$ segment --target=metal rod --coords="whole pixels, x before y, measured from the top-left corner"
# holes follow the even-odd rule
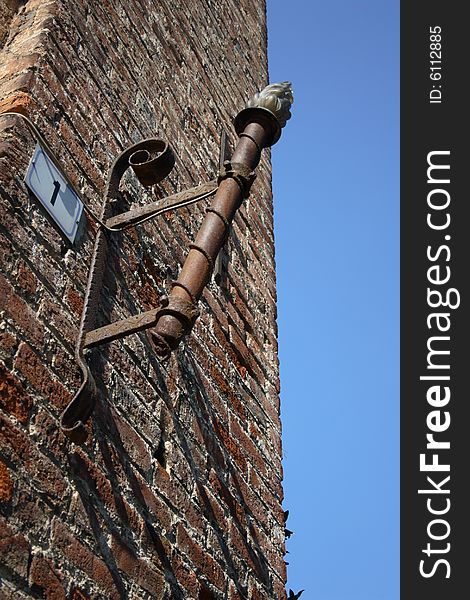
[[[174,208],[179,208],[181,203],[191,203],[202,199],[201,197],[214,191],[217,187],[217,181],[214,180],[164,198],[166,199],[156,201],[140,207],[135,208],[106,220],[107,227],[120,230],[132,225],[138,225],[142,220],[152,216],[156,216],[162,212]]]
[[[269,86],[250,101],[247,107],[236,116],[235,125],[239,139],[230,163],[225,165],[225,175],[219,178],[219,187],[203,221],[194,243],[190,245],[190,249],[180,274],[169,298],[169,308],[180,300],[189,304],[197,302],[211,277],[217,256],[224,243],[231,223],[244,198],[248,193],[251,182],[250,174],[257,166],[261,157],[261,150],[273,144],[279,139],[281,128],[290,116],[289,110],[293,99],[290,84],[286,83]],[[172,350],[176,349],[182,339],[191,329],[193,321],[188,324],[187,314],[178,314],[178,310],[173,310],[171,314],[165,314],[160,317],[154,329],[150,330],[150,337],[156,353],[161,359],[167,359]]]
[[[85,334],[84,349],[94,347],[105,343],[109,343],[127,336],[144,330],[155,325],[158,319],[159,307],[130,317],[93,330]]]

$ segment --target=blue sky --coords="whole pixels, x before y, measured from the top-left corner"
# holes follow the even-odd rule
[[[271,82],[292,80],[295,99],[291,118],[272,153],[275,212],[284,461],[285,510],[290,509],[288,527],[296,533],[288,542],[288,586],[295,591],[306,588],[301,600],[399,600],[399,0],[268,1],[269,66]]]

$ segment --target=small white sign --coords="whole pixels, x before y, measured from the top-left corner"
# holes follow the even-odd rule
[[[38,199],[69,241],[73,244],[77,233],[83,209],[83,204],[64,176],[57,168],[39,144],[37,144],[25,177],[25,183],[34,195]]]

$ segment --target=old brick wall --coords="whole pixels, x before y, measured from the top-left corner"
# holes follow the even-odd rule
[[[192,333],[168,363],[161,365],[152,353],[146,334],[137,334],[103,347],[97,372],[102,396],[88,427],[89,437],[82,445],[70,442],[59,430],[57,418],[81,384],[74,351],[96,226],[89,220],[84,235],[74,248],[69,248],[26,192],[23,179],[35,142],[24,124],[17,117],[0,118],[0,354],[0,598],[106,598],[277,599],[285,597],[284,533],[276,323],[276,298],[269,152],[265,151],[251,195],[237,215],[226,250],[221,284],[210,283],[200,303],[201,315]],[[15,110],[28,115],[40,127],[74,185],[97,212],[100,206],[108,167],[123,148],[151,135],[169,140],[177,155],[177,166],[163,183],[146,192],[131,174],[125,176],[121,192],[128,205],[139,205],[211,179],[217,172],[220,134],[223,126],[235,144],[231,120],[254,92],[267,84],[265,5],[262,0],[101,1],[31,0],[4,3],[0,51],[0,111]],[[153,307],[161,294],[167,294],[205,212],[199,205],[171,213],[116,237],[102,295],[102,321],[118,319]]]

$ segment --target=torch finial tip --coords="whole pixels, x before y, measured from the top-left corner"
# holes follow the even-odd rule
[[[278,121],[281,127],[284,127],[287,121],[291,116],[290,109],[293,102],[294,101],[291,82],[285,81],[278,83],[274,83],[267,86],[261,91],[256,93],[247,103],[247,107],[260,108],[264,108],[272,112]]]

